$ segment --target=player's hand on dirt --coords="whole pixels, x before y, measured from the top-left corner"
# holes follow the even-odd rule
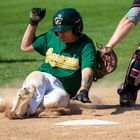
[[[80,90],[72,99],[72,100],[76,100],[80,101],[84,103],[91,103],[91,102],[88,96],[88,91],[84,89],[82,90]]]
[[[32,8],[30,12],[30,24],[34,26],[37,26],[40,21],[44,18],[46,13],[46,9],[44,8]]]

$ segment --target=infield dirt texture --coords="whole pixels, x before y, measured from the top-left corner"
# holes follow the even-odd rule
[[[112,85],[111,87],[100,87],[92,88],[90,92],[90,97],[92,101],[92,104],[82,104],[75,101],[71,102],[71,106],[74,114],[63,116],[56,118],[32,118],[20,120],[9,120],[5,118],[3,113],[0,113],[0,140],[20,140],[18,139],[25,140],[107,140],[139,140],[140,138],[140,98],[138,97],[137,103],[134,107],[130,108],[124,107],[126,108],[120,108],[118,104],[119,100],[118,96],[116,93],[116,85]],[[70,120],[85,120],[87,119],[96,119],[116,122],[120,124],[110,125],[93,125],[89,126],[85,125],[81,126],[80,125],[74,126],[57,126],[53,124],[57,123]],[[9,98],[13,97],[17,89],[0,89],[0,93],[4,98],[4,96]]]

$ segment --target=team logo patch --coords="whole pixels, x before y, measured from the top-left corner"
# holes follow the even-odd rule
[[[61,24],[63,20],[64,19],[60,17],[57,17],[54,19],[54,23],[57,25],[61,25]]]

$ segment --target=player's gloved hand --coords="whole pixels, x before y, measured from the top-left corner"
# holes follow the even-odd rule
[[[88,96],[88,91],[84,89],[82,90],[80,90],[72,99],[72,100],[76,100],[80,101],[84,103],[91,103],[91,102]]]
[[[30,12],[30,24],[33,26],[37,26],[39,22],[43,19],[46,13],[46,8],[32,8]]]

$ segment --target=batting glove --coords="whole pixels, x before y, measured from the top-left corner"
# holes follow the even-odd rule
[[[30,12],[30,24],[33,26],[37,26],[39,22],[43,19],[46,13],[46,9],[44,8],[32,8]]]
[[[80,90],[72,99],[72,100],[76,100],[80,101],[84,103],[91,103],[91,102],[88,96],[88,91],[84,89],[82,90]]]

